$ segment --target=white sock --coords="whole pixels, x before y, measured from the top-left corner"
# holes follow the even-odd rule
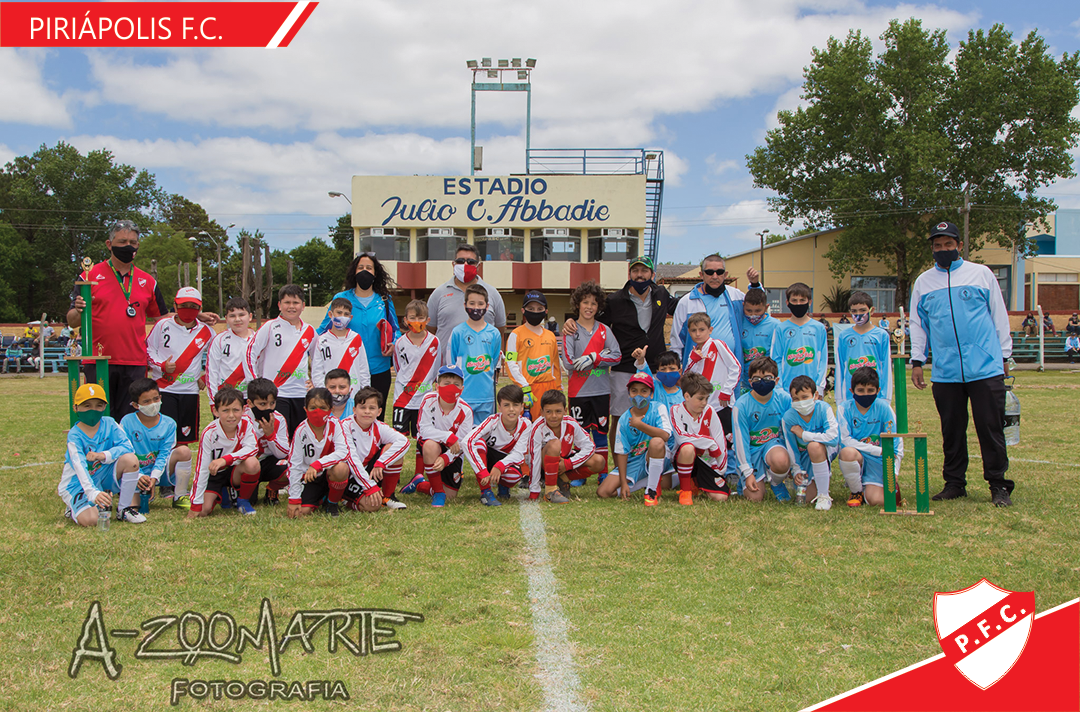
[[[841,459],[839,462],[839,467],[842,474],[849,489],[853,493],[858,493],[862,491],[861,472],[861,465],[855,461],[846,461]]]
[[[770,469],[768,470],[769,476],[770,484],[775,486],[778,485],[782,485],[785,480],[787,476],[787,473],[778,473]]]
[[[174,469],[175,488],[174,499],[184,496],[189,494],[189,489],[191,481],[192,462],[190,460],[177,463]]]
[[[655,493],[658,489],[663,472],[664,458],[653,458],[649,457],[647,460],[647,488]]]
[[[140,475],[140,471],[136,470],[132,472],[123,473],[121,483],[121,489],[118,502],[118,512],[126,508],[132,506],[132,501],[134,497]]]
[[[831,471],[828,461],[821,462],[812,462],[813,478],[817,486],[817,490],[818,494],[828,496],[830,483]]]

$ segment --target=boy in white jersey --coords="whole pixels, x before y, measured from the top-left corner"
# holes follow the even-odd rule
[[[499,499],[509,499],[510,489],[521,481],[521,457],[508,458],[529,428],[529,421],[522,417],[525,407],[524,390],[516,384],[509,384],[500,389],[496,397],[498,412],[483,420],[466,439],[465,456],[474,470],[481,493],[481,501],[488,506],[500,506]],[[491,491],[492,484],[497,486],[498,498]]]
[[[255,510],[248,500],[259,479],[260,465],[255,456],[258,450],[254,428],[249,420],[244,418],[244,399],[238,390],[223,386],[218,391],[213,402],[212,411],[216,418],[201,434],[192,485],[191,504],[188,518],[206,517],[211,514],[224,489],[230,485],[239,489],[240,497],[236,502],[237,508],[245,514],[254,514]]]
[[[718,415],[709,404],[713,391],[713,384],[700,374],[687,372],[682,375],[680,383],[684,398],[683,402],[672,407],[670,418],[675,437],[675,465],[680,487],[679,502],[686,507],[693,504],[693,492],[696,487],[714,501],[727,501],[730,491],[725,475],[727,456],[727,437]]]
[[[349,507],[355,511],[375,511],[383,507],[392,510],[405,509],[407,505],[396,498],[396,490],[400,479],[403,461],[409,448],[409,438],[395,430],[381,419],[383,410],[382,395],[377,389],[369,386],[357,391],[354,403],[354,414],[342,422],[351,452],[349,463],[351,476],[344,497]]]
[[[173,500],[173,507],[184,508],[191,472],[192,453],[186,445],[176,445],[176,423],[169,417],[160,413],[162,400],[157,384],[152,379],[142,378],[133,382],[129,388],[129,397],[137,412],[126,414],[120,424],[131,443],[140,466],[140,472],[151,480],[150,487],[159,486],[162,497]],[[184,498],[178,504],[173,495],[179,495]]]
[[[530,499],[538,499],[543,481],[544,500],[554,503],[566,503],[570,501],[568,496],[571,479],[584,479],[605,469],[607,464],[606,458],[597,454],[594,440],[578,422],[566,414],[566,399],[561,391],[551,390],[544,393],[540,401],[542,418],[533,424],[528,432],[524,447],[531,466]]]
[[[307,391],[313,386],[310,379],[309,360],[315,351],[317,338],[315,328],[301,320],[304,307],[303,290],[297,285],[286,285],[280,289],[278,303],[280,316],[265,322],[250,342],[245,358],[245,377],[249,380],[261,377],[270,379],[278,389],[276,408],[287,420],[290,438],[305,417],[304,402]]]
[[[426,481],[418,484],[415,479],[403,492],[419,491],[432,494],[432,507],[442,507],[458,493],[462,479],[464,441],[473,428],[473,410],[460,398],[464,381],[464,372],[456,363],[439,368],[436,391],[428,393],[421,402],[417,447],[422,450]]]
[[[422,300],[413,300],[407,305],[404,318],[406,331],[394,344],[393,355],[394,370],[396,374],[392,418],[394,429],[407,436],[416,437],[418,433],[418,418],[420,405],[424,396],[433,389],[436,372],[440,364],[438,338],[428,330],[429,316],[426,302]],[[418,477],[422,481],[424,472],[422,452],[418,446],[415,455],[414,479]]]
[[[348,461],[351,453],[342,424],[330,415],[331,399],[329,391],[322,387],[311,389],[304,398],[305,418],[294,433],[288,462],[289,492],[288,517],[295,518],[308,515],[325,500],[323,511],[335,517],[339,515],[339,506],[348,485],[350,467]]]
[[[790,387],[791,407],[783,417],[784,440],[788,450],[797,487],[806,486],[805,494],[806,500],[813,502],[817,511],[826,511],[831,508],[832,500],[829,494],[832,461],[836,458],[839,442],[839,431],[836,419],[828,404],[816,398],[817,386],[809,376],[795,376]]]
[[[156,322],[147,339],[147,351],[151,378],[157,381],[162,397],[162,412],[177,423],[177,442],[183,444],[195,442],[199,435],[199,392],[203,375],[203,355],[215,335],[213,329],[197,321],[202,303],[200,292],[193,287],[183,287],[177,292],[175,302],[177,312]]]
[[[252,316],[247,300],[240,297],[233,297],[225,305],[225,319],[227,328],[212,339],[207,352],[206,375],[207,392],[211,401],[220,387],[227,386],[238,389],[242,393],[246,393],[246,381],[244,373],[244,361],[248,344],[256,332],[249,328]]]
[[[290,448],[287,421],[276,409],[277,389],[273,382],[264,378],[257,378],[248,383],[247,398],[248,408],[244,414],[256,429],[257,455],[260,465],[259,481],[267,483],[263,503],[269,505],[278,505],[280,490],[288,487],[287,460]],[[253,504],[257,496],[257,488],[249,500]]]
[[[312,357],[311,380],[314,385],[324,385],[329,372],[338,369],[345,371],[350,378],[348,400],[361,388],[369,386],[371,382],[365,347],[359,334],[350,330],[349,325],[352,319],[352,304],[347,298],[337,297],[330,304],[330,328],[324,333],[318,336],[315,350]]]

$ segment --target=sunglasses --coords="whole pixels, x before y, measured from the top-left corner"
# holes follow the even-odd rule
[[[478,260],[471,258],[459,258],[454,259],[454,264],[463,265],[468,265],[475,266],[478,264]]]
[[[722,275],[726,274],[726,269],[703,269],[702,271],[704,275],[711,276]]]
[[[749,383],[753,384],[759,382],[775,382],[777,378],[770,376],[766,377],[754,377],[749,379]]]

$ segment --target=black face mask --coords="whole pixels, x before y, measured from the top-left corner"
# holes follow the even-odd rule
[[[121,262],[125,264],[132,263],[138,248],[130,245],[126,245],[124,246],[112,246],[111,251],[114,256]]]
[[[257,422],[271,418],[275,410],[274,408],[266,409],[262,409],[252,406],[252,413]]]
[[[801,318],[807,314],[809,308],[809,304],[793,304],[788,301],[787,305],[789,312],[796,318]]]
[[[639,295],[644,294],[653,284],[653,280],[631,280],[630,285]]]
[[[707,285],[705,285],[705,290],[706,294],[716,297],[720,296],[725,292],[726,288],[726,284],[722,284],[718,287],[714,288]]]
[[[940,250],[933,253],[936,264],[943,269],[948,270],[952,262],[959,260],[959,251],[955,249],[951,250]]]
[[[374,274],[365,270],[356,273],[356,286],[362,290],[366,290],[371,288],[375,280]]]
[[[530,325],[537,326],[544,322],[547,317],[547,311],[542,312],[524,311],[524,320]]]

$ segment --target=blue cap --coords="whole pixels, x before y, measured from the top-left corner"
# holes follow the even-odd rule
[[[445,365],[440,368],[437,375],[439,377],[446,375],[453,375],[459,377],[464,381],[464,374],[462,368],[456,364]]]

